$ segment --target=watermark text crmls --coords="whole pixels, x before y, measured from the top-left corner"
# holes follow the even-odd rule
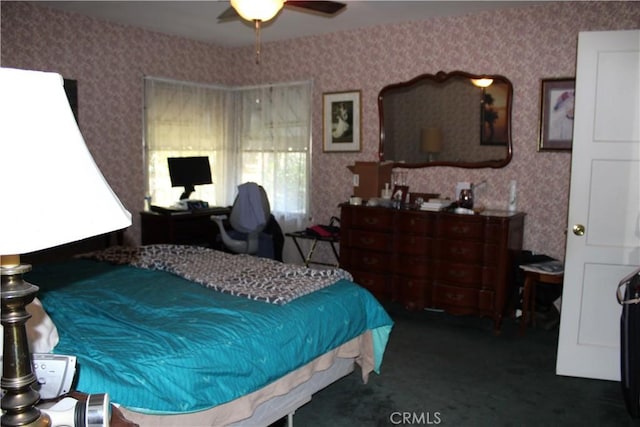
[[[431,412],[420,412],[398,411],[394,411],[389,416],[390,422],[394,425],[439,425],[442,421],[441,413],[439,411]]]

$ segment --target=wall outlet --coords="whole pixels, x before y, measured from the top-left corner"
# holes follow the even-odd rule
[[[354,187],[358,187],[359,185],[359,176],[358,174],[354,174],[353,177],[353,185]]]

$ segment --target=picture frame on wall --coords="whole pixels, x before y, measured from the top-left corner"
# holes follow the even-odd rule
[[[361,151],[361,90],[353,90],[349,91],[328,93],[323,93],[323,152],[357,152]]]
[[[574,112],[575,86],[575,78],[553,78],[541,80],[540,122],[538,151],[567,151],[572,149]]]

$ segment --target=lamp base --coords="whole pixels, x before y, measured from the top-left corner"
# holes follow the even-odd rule
[[[4,330],[3,339],[3,371],[0,383],[5,393],[1,401],[1,407],[3,411],[2,420],[2,426],[50,426],[50,420],[47,416],[42,414],[35,405],[40,399],[39,394],[32,386],[37,380],[33,372],[31,356],[26,331],[26,322],[31,316],[26,310],[26,306],[33,301],[39,288],[23,280],[22,275],[31,270],[31,265],[20,265],[0,266],[0,272],[1,284],[0,288],[2,313],[0,319]]]

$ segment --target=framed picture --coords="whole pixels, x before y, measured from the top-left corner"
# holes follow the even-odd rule
[[[361,90],[323,94],[323,152],[357,152],[361,150]]]
[[[391,199],[395,201],[400,201],[401,205],[408,201],[407,196],[409,193],[409,186],[405,185],[394,185],[393,191]]]
[[[538,151],[567,150],[571,150],[572,146],[574,115],[575,78],[559,78],[557,79],[543,79],[541,85],[541,105],[539,139]]]
[[[510,88],[508,84],[500,83],[495,83],[482,89],[481,110],[481,134],[480,145],[487,145],[507,146],[509,135],[508,117],[509,111]]]

